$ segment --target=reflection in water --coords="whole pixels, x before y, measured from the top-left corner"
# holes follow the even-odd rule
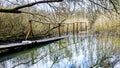
[[[40,48],[36,49],[34,49],[26,53],[20,54],[13,58],[5,61],[0,62],[0,68],[96,68],[100,67],[107,68],[118,68],[116,67],[120,66],[120,50],[119,52],[120,44],[120,38],[116,36],[90,36],[80,37],[76,36],[78,37],[71,37],[67,39],[62,40],[52,43]]]

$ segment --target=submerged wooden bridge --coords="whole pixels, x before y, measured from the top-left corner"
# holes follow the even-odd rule
[[[57,37],[46,39],[41,40],[27,41],[23,41],[20,43],[16,43],[4,45],[0,45],[0,56],[2,53],[2,55],[10,52],[10,53],[14,51],[19,51],[23,50],[34,47],[38,46],[42,46],[44,43],[44,45],[58,40],[64,39],[70,37],[68,36],[60,36],[62,37]]]
[[[70,37],[68,36],[60,36],[62,37],[57,37],[46,39],[40,40],[28,41],[23,41],[20,43],[16,43],[4,45],[0,45],[0,49],[13,48],[17,47],[21,47],[24,46],[22,47],[29,45],[44,44],[45,44],[56,41],[62,39]]]
[[[31,21],[29,21],[30,28],[27,35],[26,34],[26,38],[25,41],[21,41],[21,43],[17,43],[2,45],[0,45],[0,54],[3,53],[7,52],[11,52],[15,51],[24,50],[28,48],[31,48],[37,46],[42,46],[42,44],[46,44],[59,40],[66,38],[68,38],[70,33],[71,36],[71,33],[74,35],[79,33],[80,32],[84,30],[85,31],[89,30],[88,29],[88,24],[84,22],[69,23],[41,23],[41,24],[46,26],[42,28],[46,29],[41,31],[42,34],[42,31],[49,30],[45,32],[44,35],[46,34],[46,35],[45,39],[35,40],[31,41],[33,40],[28,40],[29,36],[31,37],[35,36],[33,34]]]

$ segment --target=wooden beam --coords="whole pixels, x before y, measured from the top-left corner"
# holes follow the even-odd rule
[[[28,46],[29,47],[28,45],[32,45],[31,46],[35,44],[45,44],[46,42],[46,44],[50,42],[56,41],[62,39],[70,37],[68,36],[60,36],[62,37],[57,37],[46,39],[40,40],[28,41],[24,41],[21,43],[17,43],[5,45],[0,45],[0,51],[2,49],[6,49],[7,47],[7,49],[11,48],[20,47]]]

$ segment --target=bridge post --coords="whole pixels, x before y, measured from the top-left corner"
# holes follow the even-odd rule
[[[69,33],[69,24],[67,24],[67,36]]]
[[[79,33],[81,29],[81,26],[80,21],[78,27],[79,25],[78,30]]]
[[[60,23],[58,23],[58,27],[59,25],[58,29],[59,37],[61,36],[60,25]]]
[[[72,29],[73,33],[73,37],[75,35],[75,31],[74,33],[75,29],[75,23],[73,23],[73,31]]]
[[[78,21],[76,27],[77,33],[78,35]]]
[[[49,24],[49,30],[51,29],[51,26],[49,22],[48,26]],[[50,30],[49,32],[49,37],[50,39],[51,35]]]
[[[29,30],[26,36],[25,40],[28,40],[26,39],[30,38],[34,37],[32,29],[32,20],[29,20]]]

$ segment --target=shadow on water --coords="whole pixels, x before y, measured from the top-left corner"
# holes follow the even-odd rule
[[[37,46],[28,48],[29,47],[23,48],[25,49],[21,48],[23,49],[19,48],[18,50],[14,51],[1,54],[0,55],[0,62],[11,59],[12,58],[18,56],[22,54],[29,53],[31,51],[35,50],[44,46],[48,44],[44,44],[44,45]]]
[[[116,67],[120,65],[120,50],[119,52],[120,46],[120,39],[119,37],[115,35],[115,36],[96,36],[91,35],[89,36],[72,36],[69,38],[65,39],[52,43],[45,45],[47,46],[41,47],[38,48],[38,47],[28,50],[18,53],[12,55],[8,55],[8,57],[4,59],[5,58],[0,58],[0,68],[34,68],[97,68],[101,67],[106,68],[118,68]]]

